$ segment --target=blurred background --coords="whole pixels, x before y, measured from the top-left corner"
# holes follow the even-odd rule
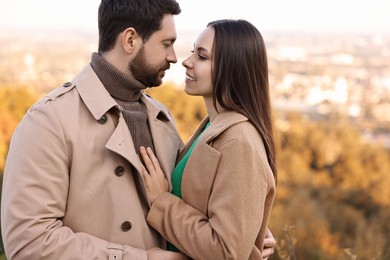
[[[269,76],[277,135],[279,177],[277,194],[269,225],[278,243],[276,252],[270,259],[390,259],[390,144],[390,20],[388,13],[390,2],[383,0],[331,0],[325,1],[289,0],[259,1],[248,0],[234,1],[178,0],[183,11],[176,19],[178,39],[174,46],[179,60],[166,74],[163,86],[147,91],[153,96],[165,104],[172,112],[183,140],[187,140],[206,113],[202,99],[187,96],[183,91],[184,71],[181,62],[189,55],[196,37],[210,21],[223,18],[241,18],[252,22],[262,33],[267,46],[269,63]],[[23,0],[0,0],[0,175],[2,179],[9,142],[14,129],[28,108],[45,93],[70,80],[90,61],[91,53],[97,51],[97,11],[100,0],[75,1]],[[0,260],[5,257],[0,243]]]

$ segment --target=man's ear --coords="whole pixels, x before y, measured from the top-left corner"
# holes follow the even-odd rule
[[[133,27],[130,27],[128,28],[122,32],[121,41],[122,46],[124,51],[127,53],[131,54],[136,48],[139,40],[140,40],[140,38],[136,31]]]

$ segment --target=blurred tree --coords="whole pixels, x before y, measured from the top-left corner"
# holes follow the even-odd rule
[[[286,259],[286,250],[282,249],[286,243],[282,241],[286,236],[284,226],[295,226],[295,238],[297,242],[294,251],[297,259],[348,259],[347,251],[358,259],[371,259],[389,256],[389,249],[384,246],[390,244],[390,228],[388,223],[389,215],[388,211],[390,178],[390,152],[382,147],[364,143],[360,138],[359,132],[345,119],[333,116],[323,121],[314,121],[302,115],[294,113],[278,114],[276,124],[280,138],[278,153],[279,180],[277,194],[270,222],[271,228],[282,243],[277,249],[278,253],[270,259]]]
[[[18,123],[18,121],[13,115],[8,112],[0,112],[0,172],[2,175],[4,168],[6,156],[8,149],[9,143],[13,132],[15,128]],[[0,102],[2,102],[1,98]]]
[[[8,151],[8,148],[11,137],[14,130],[19,121],[20,121],[26,112],[29,107],[37,100],[38,95],[27,88],[20,86],[0,86],[0,174],[2,175],[4,168],[6,155]]]
[[[22,86],[13,86],[7,85],[5,86],[0,86],[0,101],[1,99],[0,108],[0,112],[7,112],[11,114],[16,120],[20,121],[26,112],[29,107],[36,101],[38,97],[38,93],[35,92],[29,88]]]
[[[197,126],[200,122],[207,114],[205,106],[202,98],[197,96],[190,96],[185,93],[182,86],[179,87],[172,83],[164,83],[163,85],[157,88],[147,89],[146,92],[158,100],[166,106],[170,111],[176,122],[178,130],[184,142],[188,139],[195,130]]]

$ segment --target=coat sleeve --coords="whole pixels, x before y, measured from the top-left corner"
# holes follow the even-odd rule
[[[1,224],[3,241],[7,258],[15,260],[22,259],[146,259],[146,251],[125,245],[114,244],[85,233],[75,233],[69,228],[63,225],[62,220],[66,212],[66,206],[69,189],[69,174],[71,167],[71,162],[67,145],[63,130],[53,107],[47,104],[44,109],[40,106],[30,109],[13,134],[6,163],[3,182],[1,210]]]
[[[263,219],[264,206],[269,188],[266,170],[260,159],[257,151],[247,142],[240,140],[234,140],[224,145],[220,150],[221,155],[209,201],[206,215],[179,198],[169,193],[165,193],[156,199],[147,217],[147,222],[183,252],[194,259],[248,259],[257,238]]]

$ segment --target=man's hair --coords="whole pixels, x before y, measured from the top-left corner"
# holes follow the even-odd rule
[[[98,51],[103,52],[111,50],[114,46],[117,36],[127,28],[133,27],[142,38],[143,42],[146,42],[153,33],[161,28],[161,22],[165,14],[179,15],[181,11],[179,4],[174,0],[102,0],[99,7],[98,14],[99,42]]]

